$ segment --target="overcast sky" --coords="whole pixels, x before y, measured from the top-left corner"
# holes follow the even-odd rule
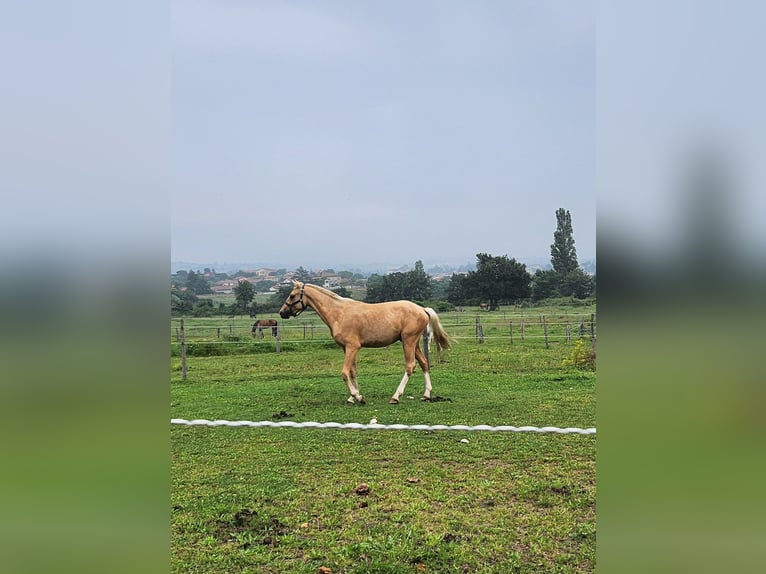
[[[172,99],[173,129],[172,260],[204,263],[271,262],[313,267],[355,264],[472,263],[479,252],[518,258],[549,258],[558,207],[570,210],[579,261],[596,257],[594,19],[591,2],[482,1],[358,2],[207,1],[183,0],[172,4]]]

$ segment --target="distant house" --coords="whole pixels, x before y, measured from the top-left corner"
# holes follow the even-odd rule
[[[211,291],[215,294],[231,294],[240,281],[247,281],[251,283],[253,282],[249,279],[242,276],[231,279],[223,280],[218,282],[211,286]]]
[[[236,288],[237,282],[230,279],[220,281],[211,286],[211,289],[214,294],[229,294],[233,293],[234,286]]]
[[[245,271],[258,279],[265,279],[276,275],[275,270],[267,268],[258,268],[260,269],[249,270]]]
[[[324,277],[323,286],[328,289],[338,288],[341,284],[341,277],[337,275],[328,276]]]

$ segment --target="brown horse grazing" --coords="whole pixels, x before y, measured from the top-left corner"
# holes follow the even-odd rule
[[[262,319],[254,322],[252,328],[252,336],[255,337],[257,333],[260,338],[263,338],[263,329],[270,327],[272,332],[272,336],[277,337],[277,328],[278,322],[274,319]]]
[[[451,341],[443,328],[435,311],[430,308],[424,308],[409,301],[397,301],[371,304],[352,300],[317,286],[293,281],[294,287],[279,311],[281,317],[287,319],[298,315],[310,306],[330,329],[333,339],[346,351],[342,376],[350,392],[349,403],[365,403],[364,397],[360,394],[357,380],[356,355],[361,347],[385,347],[397,341],[402,341],[405,358],[405,374],[389,402],[397,405],[417,362],[423,370],[425,381],[423,400],[429,400],[432,388],[428,363],[419,345],[420,337],[427,331],[429,336],[433,336],[439,349],[448,349]]]

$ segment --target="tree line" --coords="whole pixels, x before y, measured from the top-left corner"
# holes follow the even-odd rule
[[[595,296],[596,288],[595,276],[588,275],[578,264],[570,212],[562,208],[556,211],[557,224],[550,250],[552,268],[530,274],[525,265],[506,255],[496,256],[486,253],[477,253],[476,269],[465,273],[454,273],[448,278],[436,280],[427,274],[421,260],[416,262],[413,270],[382,275],[372,274],[367,281],[365,301],[372,303],[405,299],[432,306],[439,312],[462,306],[486,304],[489,310],[496,310],[502,305],[533,303],[554,298],[584,299]],[[233,290],[235,302],[229,305],[221,303],[216,307],[210,299],[201,299],[197,296],[211,292],[203,275],[189,271],[186,277],[186,290],[171,289],[171,311],[174,315],[189,314],[200,316],[269,313],[277,311],[291,290],[291,286],[283,286],[264,303],[254,304],[256,288],[250,281],[241,280]],[[309,273],[301,266],[296,272],[296,279],[303,281],[310,279]],[[345,298],[351,296],[344,286],[333,290]]]

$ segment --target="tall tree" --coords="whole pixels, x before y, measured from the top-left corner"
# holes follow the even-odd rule
[[[554,236],[554,242],[551,246],[551,261],[554,271],[561,274],[573,272],[578,269],[579,265],[577,259],[570,212],[562,208],[556,210],[557,227]]]
[[[253,285],[248,281],[244,280],[240,280],[234,290],[235,297],[239,308],[241,308],[243,312],[246,311],[248,306],[255,296]]]
[[[422,260],[416,261],[414,270],[407,273],[405,298],[420,301],[424,301],[430,298],[432,290],[431,285],[431,277],[425,272]]]

